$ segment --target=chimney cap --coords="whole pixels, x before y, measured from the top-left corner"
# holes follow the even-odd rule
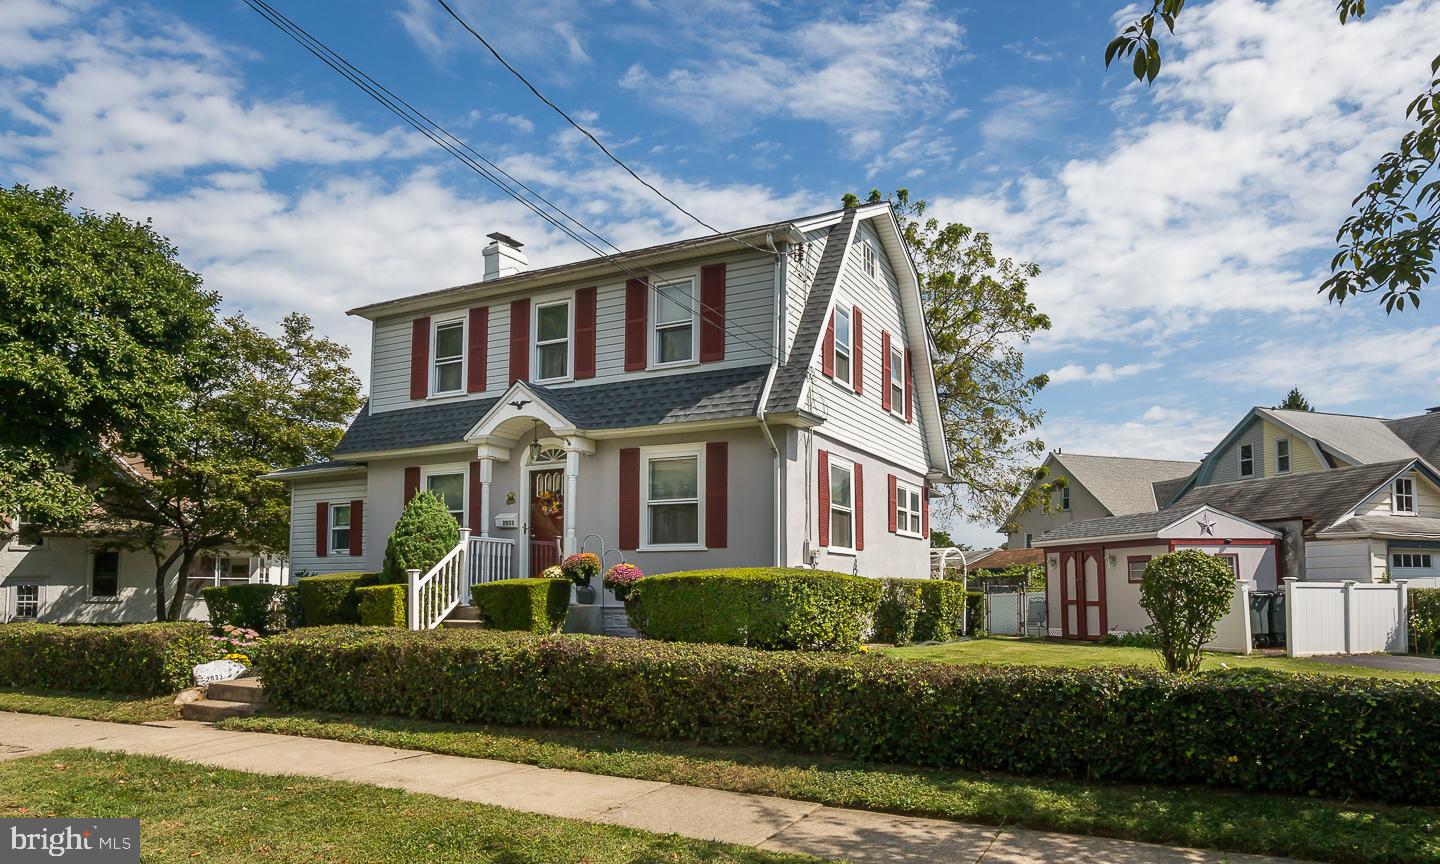
[[[499,244],[505,245],[517,249],[522,248],[524,244],[508,235],[501,232],[494,232],[487,235],[487,238],[492,240]]]

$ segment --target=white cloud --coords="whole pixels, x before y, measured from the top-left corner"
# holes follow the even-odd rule
[[[980,124],[980,132],[988,151],[1052,134],[1059,118],[1068,108],[1067,103],[1054,94],[1027,87],[1004,87],[992,94],[987,101],[998,105]]]
[[[1153,406],[1142,413],[1103,418],[1088,414],[1066,414],[1047,417],[1041,432],[1042,439],[1051,447],[1058,447],[1066,452],[1161,459],[1198,460],[1224,435],[1240,417],[1226,414]]]
[[[591,59],[579,34],[596,4],[573,0],[552,0],[516,3],[497,0],[451,0],[451,4],[462,18],[499,48],[508,59],[544,60],[530,71],[539,76],[564,77],[564,72],[588,64]],[[492,59],[484,47],[432,0],[405,0],[405,4],[395,15],[414,42],[437,62],[445,62],[464,52],[478,52],[488,64]],[[493,68],[503,73],[497,63]]]
[[[1158,368],[1158,363],[1133,363],[1116,366],[1108,362],[1102,362],[1091,368],[1075,363],[1068,363],[1047,373],[1050,385],[1060,385],[1077,382],[1107,383],[1134,376],[1142,372]]]
[[[533,121],[523,115],[514,115],[503,113],[497,113],[493,119],[497,122],[507,125],[526,135],[533,134],[535,127]]]

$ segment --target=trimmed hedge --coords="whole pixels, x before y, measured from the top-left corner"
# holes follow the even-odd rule
[[[1440,800],[1440,686],[1427,682],[1227,670],[1183,677],[1146,669],[947,665],[858,654],[759,651],[726,646],[666,644],[629,639],[471,631],[404,632],[378,629],[295,630],[266,641],[259,659],[268,697],[281,709],[400,715],[437,721],[610,730],[654,738],[761,747],[928,767],[1171,784],[1210,783],[1263,792],[1352,796],[1430,805]],[[1283,737],[1255,717],[1285,717]]]
[[[568,612],[572,582],[568,579],[526,578],[497,581],[471,586],[472,602],[488,626],[494,629],[508,631],[524,631],[541,634],[557,632],[564,625]]]
[[[877,580],[829,571],[794,568],[740,568],[690,571],[648,576],[633,587],[627,606],[633,627],[657,640],[727,644],[772,649],[856,650],[869,626],[883,586]]]
[[[1407,592],[1409,605],[1411,652],[1419,654],[1434,655],[1440,652],[1440,588],[1409,588]]]
[[[875,641],[900,645],[928,641],[945,642],[959,638],[965,591],[960,583],[939,580],[907,579],[883,579],[882,595],[875,611]]]
[[[359,623],[366,626],[407,627],[406,603],[407,585],[385,584],[369,586],[359,586],[354,589],[358,598],[357,609]]]
[[[358,607],[359,599],[355,592],[355,588],[379,583],[380,574],[359,572],[340,572],[299,577],[296,585],[302,621],[305,626],[321,626],[339,624],[354,624],[359,622]]]
[[[197,622],[170,622],[115,626],[84,626],[44,624],[0,624],[0,685],[58,691],[103,692],[156,695],[175,693],[192,685],[192,667],[220,656],[205,624]]]
[[[202,589],[202,596],[206,603],[212,628],[218,630],[227,624],[266,633],[275,632],[295,625],[297,607],[293,595],[295,591],[294,586],[251,583],[226,586],[213,586]],[[272,613],[272,605],[279,606]]]

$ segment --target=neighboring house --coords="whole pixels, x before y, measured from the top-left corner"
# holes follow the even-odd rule
[[[70,533],[46,533],[21,518],[8,521],[10,541],[0,547],[0,621],[104,624],[145,622],[156,620],[155,574],[156,563],[148,550],[127,548],[123,538],[106,533],[115,523],[100,507],[91,521]],[[209,615],[199,590],[207,586],[253,582],[284,583],[289,575],[285,558],[223,548],[199,558],[186,578],[172,574],[167,585],[167,602],[179,585],[185,592],[181,613],[186,620],[204,620]],[[120,458],[116,463],[123,479],[124,472],[145,472],[144,466],[133,459]]]
[[[977,553],[967,553],[968,571],[987,571],[991,573],[998,573],[1015,566],[1043,565],[1044,555],[1043,551],[1037,548],[998,549],[984,550]]]
[[[1059,450],[1050,453],[1042,464],[1045,475],[1033,483],[1053,483],[1063,480],[1052,493],[1049,508],[1012,512],[1006,522],[1018,527],[1009,536],[1007,546],[1012,550],[1028,548],[1044,533],[1076,521],[1115,515],[1153,511],[1168,498],[1175,486],[1192,474],[1200,463],[1191,462],[1063,453]]]
[[[917,275],[889,204],[876,204],[531,271],[519,243],[498,233],[484,251],[483,280],[352,309],[372,324],[371,396],[328,462],[273,473],[292,486],[291,561],[297,573],[380,569],[387,537],[406,502],[421,488],[438,492],[472,537],[472,580],[532,574],[574,551],[606,552],[606,567],[623,557],[650,573],[705,567],[769,565],[814,566],[871,576],[926,575],[928,567],[928,488],[949,476]]]

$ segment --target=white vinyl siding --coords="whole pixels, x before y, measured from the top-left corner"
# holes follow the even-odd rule
[[[291,500],[291,573],[305,571],[316,573],[356,570],[357,559],[348,556],[348,537],[346,547],[338,553],[319,558],[315,554],[316,507],[318,503],[347,503],[354,500],[364,500],[367,495],[367,481],[363,475],[326,481],[298,482],[293,484]],[[371,508],[365,507],[363,517],[363,529],[367,534],[371,521]],[[366,546],[372,545],[375,541],[367,537]],[[333,546],[327,542],[327,551],[335,551]]]

